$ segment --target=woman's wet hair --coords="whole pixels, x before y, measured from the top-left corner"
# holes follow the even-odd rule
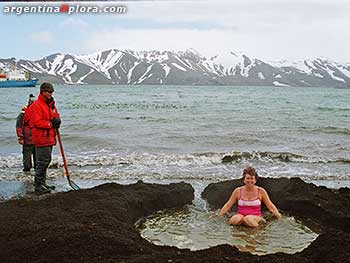
[[[243,180],[247,174],[248,174],[255,177],[255,178],[257,181],[259,177],[258,174],[255,169],[251,166],[247,166],[243,171]]]

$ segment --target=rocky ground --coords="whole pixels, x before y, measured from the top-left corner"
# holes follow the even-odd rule
[[[141,237],[134,224],[138,219],[162,209],[181,207],[192,202],[195,194],[191,185],[184,183],[166,185],[148,184],[141,182],[131,185],[106,184],[90,189],[30,197],[0,202],[0,262],[193,262],[346,262],[350,257],[350,189],[333,190],[308,184],[298,179],[261,179],[257,182],[267,189],[276,205],[285,213],[299,217],[306,224],[317,229],[322,233],[310,246],[303,251],[292,255],[281,253],[258,256],[241,252],[229,245],[222,245],[199,251],[193,251],[173,247],[153,245]],[[234,187],[242,183],[238,180],[208,185],[202,195],[210,205],[217,208],[226,201]]]

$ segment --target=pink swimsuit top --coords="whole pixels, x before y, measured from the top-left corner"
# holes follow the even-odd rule
[[[259,193],[260,189],[258,186],[258,194],[256,199],[252,200],[246,200],[242,199],[242,188],[240,188],[240,196],[238,202],[238,214],[242,214],[244,216],[249,215],[253,215],[262,216],[261,207],[261,202],[259,198]]]

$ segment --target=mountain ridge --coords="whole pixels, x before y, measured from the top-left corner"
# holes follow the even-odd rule
[[[40,80],[64,84],[118,84],[123,85],[127,84],[134,85],[142,84],[165,85],[234,85],[277,86],[318,86],[350,88],[350,63],[339,63],[326,58],[305,59],[297,61],[289,61],[283,60],[271,62],[249,57],[245,53],[230,52],[223,54],[207,57],[193,49],[182,51],[159,51],[155,50],[145,51],[108,49],[101,51],[83,55],[55,53],[37,60],[28,60],[12,58],[0,59],[0,68],[6,71],[15,64],[18,69],[27,71]]]

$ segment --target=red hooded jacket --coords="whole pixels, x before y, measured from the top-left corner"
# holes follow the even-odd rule
[[[52,118],[61,118],[55,106],[51,107],[48,103],[46,98],[41,94],[39,94],[38,99],[31,105],[30,110],[30,125],[32,129],[32,136],[33,144],[37,147],[51,146],[56,145],[56,129],[52,127]]]
[[[25,145],[29,145],[33,144],[32,139],[32,130],[30,127],[30,104],[22,109],[22,112],[18,115],[16,125],[16,130],[18,138],[23,139]]]

